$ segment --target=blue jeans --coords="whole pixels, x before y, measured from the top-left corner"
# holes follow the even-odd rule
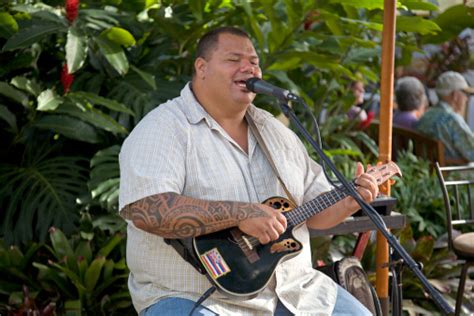
[[[166,298],[157,302],[144,310],[140,314],[140,316],[188,316],[195,303],[194,301],[188,299],[178,298]],[[338,286],[336,302],[335,307],[333,311],[333,315],[340,316],[348,315],[355,316],[362,316],[373,315],[361,303],[342,287]],[[193,312],[193,316],[212,316],[219,315],[204,306],[200,306]],[[279,300],[274,315],[277,316],[288,316],[293,315]]]

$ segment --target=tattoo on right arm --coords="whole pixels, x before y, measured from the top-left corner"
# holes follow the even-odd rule
[[[209,201],[196,199],[179,195],[175,193],[163,193],[146,197],[135,202],[127,205],[121,210],[121,216],[126,219],[131,220],[135,226],[148,232],[167,238],[180,238],[193,237],[210,233],[238,225],[240,221],[250,218],[261,217],[268,215],[254,203],[250,203],[223,201]]]

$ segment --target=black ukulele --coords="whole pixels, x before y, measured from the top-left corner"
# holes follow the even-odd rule
[[[209,280],[216,285],[219,290],[229,296],[239,299],[248,299],[254,297],[265,288],[272,276],[277,265],[282,261],[294,257],[302,251],[302,245],[293,235],[294,229],[305,222],[309,218],[341,200],[348,195],[342,188],[336,188],[298,207],[285,198],[279,197],[273,197],[266,200],[262,203],[284,212],[287,222],[287,229],[278,240],[263,245],[255,238],[245,234],[237,228],[232,228],[194,238],[193,243],[195,253],[206,270]],[[386,164],[370,168],[367,172],[371,174],[376,178],[379,185],[383,183],[396,174],[402,175],[396,163],[390,162]]]

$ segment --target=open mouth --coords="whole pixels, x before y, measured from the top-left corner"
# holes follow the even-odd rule
[[[247,91],[248,91],[246,85],[246,80],[238,80],[234,81],[235,83],[236,84],[240,87],[246,90]]]

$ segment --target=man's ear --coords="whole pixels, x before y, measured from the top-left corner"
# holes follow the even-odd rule
[[[197,78],[202,79],[204,79],[207,66],[207,61],[202,58],[203,57],[199,57],[195,59],[194,65]]]

